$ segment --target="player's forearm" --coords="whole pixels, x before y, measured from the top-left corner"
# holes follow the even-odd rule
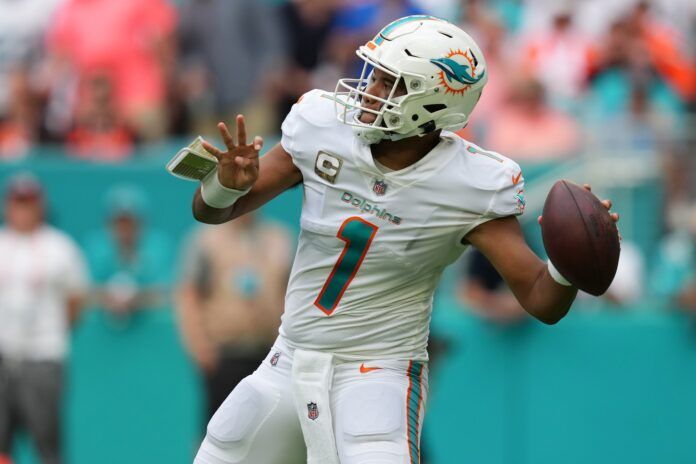
[[[518,298],[526,311],[535,318],[547,324],[554,324],[561,320],[568,312],[577,294],[577,288],[570,286],[565,286],[558,283],[554,280],[550,274],[547,266],[540,261],[535,280],[527,295],[523,299]]]
[[[204,203],[199,186],[194,195],[192,205],[192,212],[195,219],[200,222],[208,224],[222,224],[234,218],[233,214],[236,204],[234,204],[226,208],[220,209],[212,207]]]
[[[518,222],[515,217],[507,217],[486,222],[476,228],[467,236],[467,240],[481,251],[490,261],[505,280],[519,302],[530,315],[547,324],[554,324],[566,315],[577,293],[577,288],[559,285],[549,273],[548,266],[527,245]]]
[[[258,178],[249,192],[236,200],[231,206],[220,209],[211,207],[203,201],[200,186],[194,196],[192,208],[194,217],[199,221],[210,224],[220,224],[234,219],[259,208],[288,189],[302,182],[302,176],[300,171],[293,163],[291,156],[285,152],[281,145],[277,144],[260,160],[260,172]]]
[[[201,222],[209,224],[221,224],[237,218],[243,215],[256,210],[271,200],[289,186],[282,185],[280,188],[272,189],[267,189],[254,187],[249,193],[243,196],[230,206],[222,209],[214,208],[205,203],[202,197],[201,192],[199,187],[196,192],[193,199],[192,209],[194,218]]]

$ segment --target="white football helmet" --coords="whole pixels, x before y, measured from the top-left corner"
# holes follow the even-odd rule
[[[358,135],[368,143],[375,143],[383,139],[397,140],[428,133],[439,129],[458,130],[464,127],[480,96],[488,77],[483,53],[471,37],[455,25],[435,17],[424,15],[415,15],[398,19],[382,29],[375,38],[359,48],[356,53],[365,62],[359,79],[340,79],[333,95],[338,119],[342,122],[355,127]],[[368,95],[382,103],[379,110],[367,109],[361,102],[375,67],[395,77],[395,82],[388,97],[384,99]],[[358,118],[362,111],[377,115],[373,123],[362,123]],[[397,87],[402,79],[407,91],[405,95],[395,96]]]

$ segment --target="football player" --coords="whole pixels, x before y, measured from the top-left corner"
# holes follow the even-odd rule
[[[578,291],[551,266],[541,261],[525,243],[516,216],[524,212],[524,180],[518,165],[503,155],[482,149],[452,133],[466,125],[488,78],[485,57],[472,38],[456,26],[431,16],[409,16],[390,23],[356,53],[365,62],[360,79],[340,79],[334,92],[310,91],[302,97],[282,124],[282,140],[259,160],[262,138],[248,139],[243,115],[236,118],[236,140],[222,122],[218,126],[226,147],[223,151],[206,142],[203,147],[219,161],[218,169],[204,179],[193,200],[193,214],[200,221],[214,224],[229,221],[258,208],[300,182],[304,192],[298,248],[288,286],[279,337],[269,355],[256,372],[242,381],[212,418],[195,462],[210,464],[237,463],[263,464],[322,463],[418,463],[420,435],[428,389],[427,343],[434,290],[445,267],[455,261],[468,246],[474,245],[494,264],[526,311],[546,324],[554,324],[566,315]]]

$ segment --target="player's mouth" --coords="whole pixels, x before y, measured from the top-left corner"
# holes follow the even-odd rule
[[[358,120],[362,123],[366,124],[370,124],[374,123],[377,118],[376,114],[364,111],[361,111],[358,117]]]

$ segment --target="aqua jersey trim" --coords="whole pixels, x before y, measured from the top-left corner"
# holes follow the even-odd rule
[[[419,429],[420,415],[420,411],[422,400],[422,385],[423,363],[414,361],[410,361],[407,373],[409,380],[409,385],[407,395],[407,437],[409,449],[410,464],[420,464]]]

